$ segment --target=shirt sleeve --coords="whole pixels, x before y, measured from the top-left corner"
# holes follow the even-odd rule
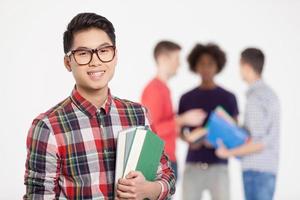
[[[174,171],[171,167],[170,161],[169,160],[166,154],[163,151],[162,157],[161,155],[160,163],[158,167],[156,178],[156,182],[157,180],[161,185],[162,189],[158,199],[161,200],[170,199],[170,198],[175,192],[175,183],[176,183]],[[148,114],[146,109],[144,107],[144,110],[146,118],[145,122],[145,126],[149,126]]]
[[[171,106],[171,104],[170,99],[164,98],[162,96],[159,92],[151,90],[150,90],[142,96],[142,104],[146,107],[147,107],[150,117],[151,121],[151,127],[156,131],[159,136],[163,136],[167,137],[168,135],[172,135],[176,129],[175,113],[173,113],[167,118],[163,117],[162,113],[163,115],[164,106],[168,104]]]
[[[274,142],[277,137],[274,132],[268,130],[271,124],[272,118],[278,114],[274,113],[278,110],[278,108],[274,108],[273,109],[271,101],[270,103],[264,103],[256,99],[251,99],[247,104],[246,110],[245,127],[247,131],[249,131],[251,137],[253,141],[254,142],[261,143],[265,146],[270,146]]]
[[[59,172],[59,166],[58,151],[56,141],[53,135],[46,124],[40,120],[35,120],[32,125],[29,131],[27,138],[27,156],[26,163],[25,178],[24,183],[26,187],[26,193],[22,199],[54,199],[58,198],[59,190],[58,184]]]
[[[161,184],[162,188],[162,190],[160,194],[158,199],[160,200],[169,199],[175,192],[175,184],[176,182],[174,172],[170,165],[169,159],[168,158],[165,154],[164,152],[163,152],[157,172],[156,181],[157,181]]]

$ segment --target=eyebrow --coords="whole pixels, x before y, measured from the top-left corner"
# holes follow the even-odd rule
[[[107,46],[111,46],[114,45],[107,42],[106,42],[104,43],[103,43],[100,45],[96,47],[96,49]],[[91,49],[91,48],[83,46],[80,46],[76,48],[73,50],[84,49]]]

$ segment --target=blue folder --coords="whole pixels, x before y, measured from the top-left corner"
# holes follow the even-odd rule
[[[237,147],[243,144],[247,141],[248,137],[248,136],[247,132],[243,129],[240,128],[236,125],[232,123],[228,122],[223,118],[219,116],[214,112],[212,112],[209,117],[207,124],[207,128],[208,132],[206,137],[209,142],[216,148],[218,147],[217,141],[220,139],[222,140],[224,145],[229,149]]]

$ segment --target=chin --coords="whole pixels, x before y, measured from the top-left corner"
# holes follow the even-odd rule
[[[96,90],[100,90],[105,88],[109,85],[107,83],[105,84],[101,84],[90,86],[91,89]]]
[[[107,87],[108,85],[108,83],[106,82],[104,83],[99,83],[87,84],[86,83],[85,88],[91,91],[96,91],[101,90]]]

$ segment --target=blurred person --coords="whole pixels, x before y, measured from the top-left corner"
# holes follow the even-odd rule
[[[179,127],[186,125],[196,126],[202,122],[206,114],[200,109],[194,109],[177,116],[175,112],[174,113],[171,97],[170,90],[167,83],[172,77],[176,75],[177,70],[180,65],[180,54],[181,46],[171,41],[161,41],[154,47],[154,57],[156,64],[156,76],[147,84],[142,93],[141,102],[148,110],[151,118],[151,127],[158,136],[164,140],[166,153],[171,161],[171,165],[175,172],[176,179],[178,175],[176,156],[176,140],[178,133]]]
[[[70,96],[46,112],[35,118],[29,131],[27,139],[27,154],[25,178],[26,192],[23,199],[142,199],[146,198],[153,199],[168,199],[175,191],[175,177],[166,155],[162,154],[155,181],[147,181],[141,172],[131,171],[125,178],[119,180],[115,189],[114,185],[116,148],[116,138],[119,131],[128,127],[149,126],[146,109],[139,104],[127,100],[123,100],[113,96],[110,91],[108,85],[113,76],[117,62],[117,52],[115,38],[115,30],[112,23],[104,17],[93,13],[80,13],[73,18],[68,25],[63,37],[64,51],[64,63],[67,70],[72,73],[75,80],[75,86]]]
[[[216,107],[221,106],[236,120],[239,112],[236,99],[234,94],[226,90],[217,84],[215,80],[216,75],[220,73],[224,67],[226,62],[226,56],[223,50],[216,44],[196,44],[188,56],[189,69],[200,77],[200,83],[194,88],[181,96],[179,107],[179,114],[186,112],[192,109],[199,108],[204,110],[209,115]],[[213,200],[230,200],[229,190],[228,165],[227,159],[220,159],[215,154],[215,149],[204,139],[194,143],[189,142],[186,138],[185,133],[182,137],[190,143],[186,160],[186,166],[183,179],[183,200],[199,200],[204,190],[208,190]],[[202,123],[200,123],[196,126],[188,126],[184,129],[196,130],[205,126],[207,119]]]
[[[262,51],[256,48],[247,48],[241,53],[240,64],[240,69],[242,78],[249,86],[247,93],[247,99],[244,122],[244,127],[248,132],[251,139],[245,144],[234,149],[227,149],[222,143],[216,152],[216,154],[221,158],[228,158],[232,156],[243,156],[242,161],[243,177],[245,196],[247,200],[272,200],[274,195],[278,168],[279,152],[280,111],[280,105],[278,97],[275,93],[265,82],[262,77],[265,57]]]

